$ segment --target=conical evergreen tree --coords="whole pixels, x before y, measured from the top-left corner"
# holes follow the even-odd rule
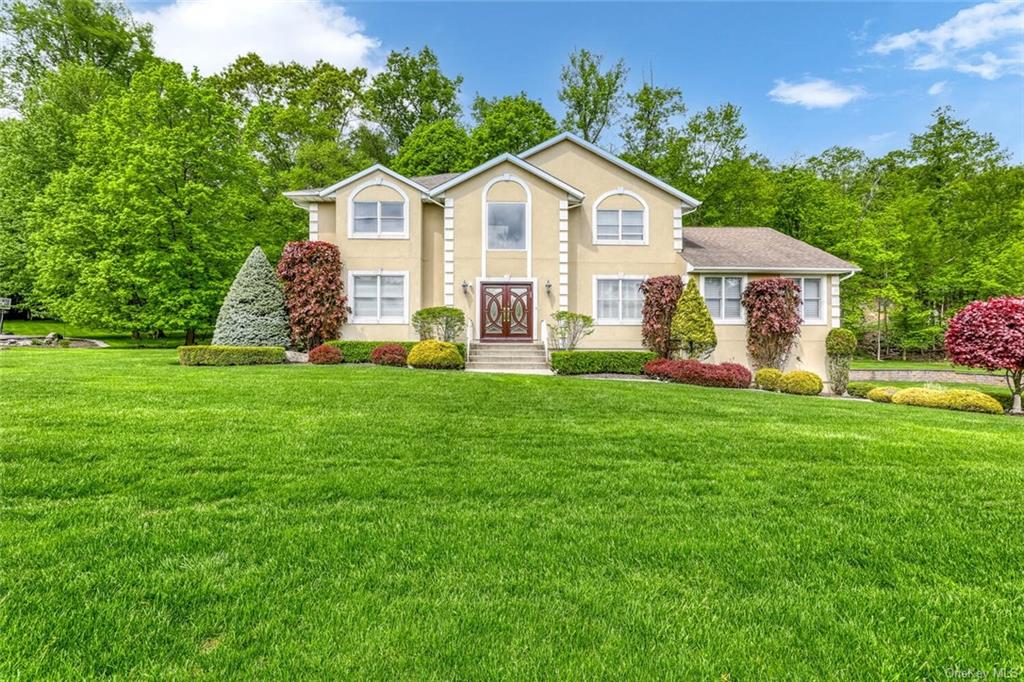
[[[679,343],[681,353],[690,359],[705,359],[710,356],[717,344],[717,339],[712,318],[698,287],[696,277],[690,277],[687,284],[677,302],[676,309],[672,320],[671,331],[672,338]]]
[[[289,325],[283,292],[274,269],[261,248],[257,246],[252,251],[238,273],[224,300],[217,319],[212,342],[215,345],[246,346],[289,346]]]

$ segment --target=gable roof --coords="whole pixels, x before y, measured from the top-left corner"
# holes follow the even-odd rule
[[[694,209],[701,205],[700,201],[675,188],[652,175],[636,167],[631,164],[570,132],[566,132],[549,139],[518,155],[524,159],[564,141],[569,141],[580,146],[628,172],[656,186],[666,192],[680,199]]]
[[[434,187],[429,193],[431,197],[439,195],[448,189],[464,182],[504,162],[508,162],[537,177],[565,191],[580,201],[586,195],[580,190],[539,168],[510,153],[503,153],[476,167],[458,175]]]
[[[415,176],[410,179],[429,189],[433,189],[439,185],[458,176],[461,173],[455,172],[450,172],[424,176]]]
[[[430,190],[426,187],[418,183],[413,178],[408,178],[378,163],[360,172],[348,177],[329,187],[320,190],[319,196],[325,197],[346,186],[376,171],[379,171],[395,179],[405,183],[413,187],[426,195]]]
[[[692,227],[683,229],[683,257],[693,270],[704,271],[767,272],[843,272],[860,271],[858,267],[827,252],[768,227]]]

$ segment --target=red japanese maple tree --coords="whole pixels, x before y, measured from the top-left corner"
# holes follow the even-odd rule
[[[994,371],[1003,370],[1013,397],[1012,414],[1023,414],[1021,399],[1024,380],[1024,297],[998,297],[983,301],[977,301],[967,305],[950,320],[945,338],[945,345],[948,358],[955,364]]]
[[[314,348],[325,341],[339,338],[340,329],[347,319],[347,310],[342,279],[342,264],[339,250],[335,245],[320,241],[289,242],[285,247],[277,268],[277,273],[284,283],[285,303],[288,310],[292,343],[299,348]]]

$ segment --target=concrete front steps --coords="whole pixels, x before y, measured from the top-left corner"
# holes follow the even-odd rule
[[[498,343],[476,342],[471,345],[466,367],[467,371],[496,372],[532,374],[551,374],[541,345],[532,343]]]

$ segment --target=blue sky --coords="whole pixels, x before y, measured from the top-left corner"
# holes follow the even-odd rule
[[[778,162],[813,154],[835,143],[859,147],[874,155],[905,145],[911,133],[923,129],[935,107],[949,103],[977,129],[994,133],[1020,162],[1024,157],[1024,7],[1021,3],[486,3],[354,3],[250,1],[242,5],[222,0],[178,0],[169,4],[132,4],[138,14],[156,25],[157,52],[212,72],[233,53],[253,49],[269,59],[294,59],[305,62],[321,56],[344,66],[362,65],[378,69],[388,50],[429,45],[439,56],[445,72],[464,75],[463,102],[467,106],[476,93],[493,96],[526,91],[559,117],[562,112],[556,94],[561,66],[573,49],[586,47],[613,61],[622,58],[630,69],[630,90],[652,75],[657,85],[680,87],[690,111],[729,101],[741,107],[751,146]],[[611,134],[601,143],[613,149],[618,141]]]

